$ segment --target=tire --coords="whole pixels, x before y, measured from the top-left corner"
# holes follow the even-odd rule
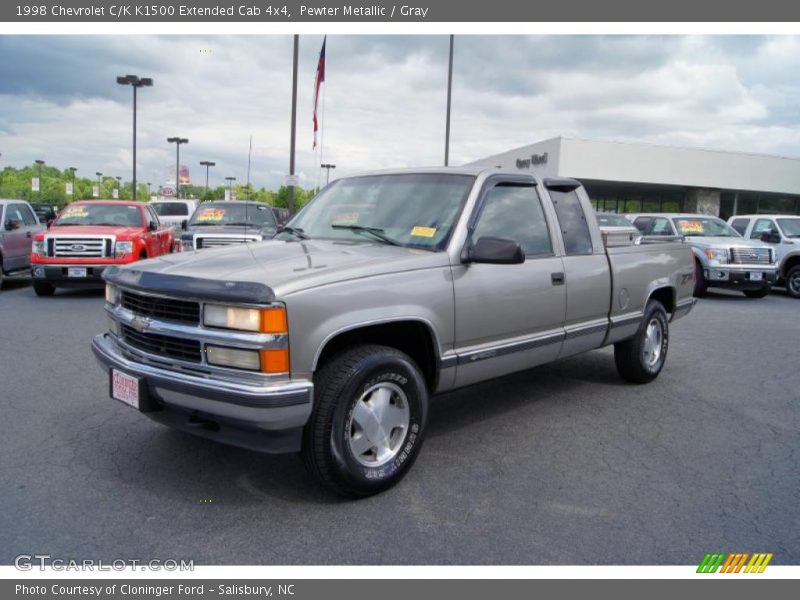
[[[662,304],[654,299],[647,304],[642,323],[633,338],[614,344],[615,363],[619,374],[623,379],[632,383],[648,383],[657,377],[664,365],[669,343],[669,327],[667,314]]]
[[[789,296],[796,299],[800,299],[800,264],[791,268],[786,275],[786,290]]]
[[[768,287],[752,290],[743,290],[744,295],[749,298],[763,298],[770,294],[772,288]]]
[[[41,297],[54,296],[55,288],[50,284],[46,282],[33,282],[33,288],[36,295]]]
[[[693,296],[698,298],[702,298],[706,296],[708,286],[704,276],[703,265],[695,258],[696,268],[696,279],[694,289]]]
[[[4,281],[4,274],[2,268],[2,261],[0,256],[0,290],[2,290]]]
[[[304,432],[303,457],[309,472],[326,488],[341,496],[352,498],[366,497],[388,489],[402,479],[413,464],[421,448],[426,427],[428,408],[428,391],[418,366],[404,353],[390,347],[375,345],[359,345],[342,351],[321,369],[315,377],[315,407]],[[396,424],[388,436],[381,436],[387,425]],[[373,410],[382,406],[382,423]],[[382,439],[383,446],[372,445],[372,439]],[[381,428],[374,428],[380,422]]]

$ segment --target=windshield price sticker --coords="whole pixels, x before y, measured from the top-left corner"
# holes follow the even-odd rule
[[[704,230],[703,225],[700,221],[679,221],[679,226],[682,233],[703,233]]]
[[[333,224],[340,225],[354,224],[358,221],[360,214],[356,212],[355,213],[339,214],[334,219]]]
[[[88,212],[85,208],[81,207],[74,207],[73,208],[69,208],[63,213],[63,218],[82,218],[88,216]]]
[[[210,221],[212,222],[221,221],[224,219],[225,211],[224,209],[214,208],[215,209],[209,208],[204,209],[198,214],[197,221],[206,222]]]
[[[415,226],[411,231],[411,236],[420,237],[431,238],[435,236],[437,229],[429,227]]]

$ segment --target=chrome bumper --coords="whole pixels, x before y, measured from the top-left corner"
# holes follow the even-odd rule
[[[175,371],[131,360],[108,333],[93,338],[92,349],[100,365],[107,371],[113,368],[141,379],[146,386],[148,396],[154,400],[159,409],[145,414],[150,417],[165,424],[226,443],[268,452],[293,450],[298,448],[281,448],[261,447],[257,440],[242,441],[242,434],[253,434],[260,440],[264,435],[273,432],[277,434],[289,430],[299,431],[305,424],[311,414],[313,401],[313,383],[309,381],[293,381],[261,383],[232,381]],[[188,418],[185,424],[176,420],[175,411]],[[198,423],[202,425],[198,428],[193,427]]]

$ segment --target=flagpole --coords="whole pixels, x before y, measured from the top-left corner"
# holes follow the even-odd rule
[[[321,181],[322,165],[324,161],[324,135],[325,113],[325,98],[327,85],[323,82],[322,97],[322,103],[320,127],[320,150],[319,165],[318,180],[319,184],[318,187],[321,187]],[[326,62],[325,69],[327,70],[327,50],[326,53]],[[326,79],[327,77],[327,72],[326,73]]]
[[[247,169],[247,200],[250,200],[250,176],[251,164],[252,142],[252,135],[250,135],[249,142],[248,160]]]
[[[448,74],[447,97],[446,120],[446,134],[445,145],[444,166],[449,166],[449,155],[450,133],[451,107],[452,85],[454,36],[452,33],[449,40],[449,59]]]
[[[295,158],[296,124],[297,92],[298,66],[299,44],[299,35],[295,33],[293,47],[293,79],[292,98],[291,121],[290,152],[290,176],[294,175],[295,171]],[[295,202],[294,185],[288,185],[288,190],[287,207],[289,211],[290,215],[294,215]],[[292,180],[288,183],[293,183],[293,176]]]

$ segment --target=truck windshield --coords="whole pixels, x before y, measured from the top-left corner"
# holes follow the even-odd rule
[[[141,208],[133,205],[107,204],[86,204],[68,205],[53,224],[60,226],[109,226],[140,227],[144,225]]]
[[[190,221],[190,226],[252,226],[260,228],[271,225],[276,227],[276,222],[270,206],[266,204],[256,204],[232,201],[204,203],[196,210]]]
[[[693,216],[691,217],[685,217],[675,218],[674,221],[679,234],[688,237],[731,237],[740,238],[740,234],[720,219],[709,217]]]
[[[785,218],[776,220],[783,231],[784,235],[788,238],[800,238],[800,218]]]
[[[469,175],[434,173],[417,173],[367,176],[341,179],[325,189],[290,222],[290,226],[312,238],[336,239],[391,244],[433,250],[443,249],[475,178]]]

